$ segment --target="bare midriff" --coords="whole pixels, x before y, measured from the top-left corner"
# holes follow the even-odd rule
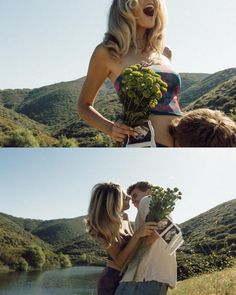
[[[106,264],[107,267],[110,267],[115,269],[119,271],[121,270],[115,263],[114,261],[108,260]]]
[[[168,147],[173,147],[174,145],[173,139],[169,133],[169,126],[172,120],[173,120],[178,116],[168,115],[157,115],[151,114],[149,117],[150,120],[153,126],[155,134],[155,141],[160,144],[164,145]],[[161,125],[161,129],[160,127]]]

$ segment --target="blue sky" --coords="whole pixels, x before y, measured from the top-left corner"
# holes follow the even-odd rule
[[[146,180],[164,187],[177,187],[183,192],[183,199],[177,205],[173,215],[177,222],[183,222],[223,202],[236,198],[235,174],[236,168],[236,149],[166,149],[157,151],[156,149],[88,149],[1,149],[0,158],[0,185],[1,189],[0,200],[0,211],[9,214],[20,217],[42,219],[70,218],[86,214],[89,201],[91,188],[98,182],[109,181],[118,182],[125,188],[137,181]],[[133,208],[128,211],[130,216],[133,221],[137,210]]]
[[[92,52],[96,45],[102,40],[106,27],[108,10],[111,0],[82,1],[81,0],[0,0],[0,89],[11,88],[32,88],[46,85],[62,81],[67,81],[76,79],[86,75],[88,63]],[[235,13],[236,9],[236,0],[223,1],[219,0],[180,0],[176,1],[166,0],[169,14],[169,22],[167,34],[167,44],[173,49],[174,55],[173,63],[179,72],[204,72],[211,73],[231,67],[235,67],[236,37],[235,31],[236,23]]]

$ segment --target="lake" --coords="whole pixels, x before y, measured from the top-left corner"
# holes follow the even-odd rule
[[[101,267],[83,266],[69,268],[43,271],[37,271],[25,273],[14,273],[0,274],[0,294],[3,295],[96,295],[96,281],[103,268]]]

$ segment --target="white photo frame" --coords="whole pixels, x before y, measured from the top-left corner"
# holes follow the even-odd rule
[[[177,225],[173,223],[171,219],[167,217],[159,222],[156,231],[157,235],[164,241],[167,247],[170,251],[170,255],[172,255],[175,253],[177,249],[181,247],[181,246],[184,242],[182,235],[181,229]]]

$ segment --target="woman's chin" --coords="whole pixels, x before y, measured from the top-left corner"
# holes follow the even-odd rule
[[[139,27],[145,29],[153,29],[155,25],[155,20],[154,22],[152,21],[148,21],[146,22],[141,23],[143,24],[138,24]]]

